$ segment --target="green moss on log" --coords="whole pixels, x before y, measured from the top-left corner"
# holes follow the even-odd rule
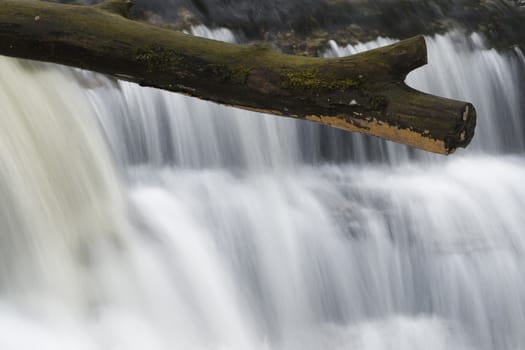
[[[363,84],[363,75],[354,79],[349,78],[339,79],[336,77],[329,77],[326,75],[322,76],[316,69],[307,69],[305,70],[297,70],[285,73],[282,80],[281,86],[286,89],[291,88],[303,91],[311,91],[316,92],[325,90],[330,91],[338,90],[345,91],[349,89],[357,89]]]

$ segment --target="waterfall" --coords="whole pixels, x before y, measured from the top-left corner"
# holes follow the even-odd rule
[[[130,350],[277,349],[519,349],[525,347],[525,239],[522,235],[525,224],[525,171],[523,110],[525,59],[518,49],[503,54],[485,47],[479,36],[454,32],[427,38],[431,65],[411,73],[406,82],[420,90],[472,101],[478,108],[479,122],[473,146],[450,157],[430,155],[371,137],[350,134],[309,123],[237,110],[72,69],[0,58],[0,315],[0,349],[123,349]],[[343,55],[392,42],[386,37],[375,42],[344,48],[333,42],[325,55]],[[192,33],[234,41],[232,32],[197,27]]]
[[[119,227],[126,222],[124,197],[120,192],[120,185],[89,104],[81,88],[73,81],[67,71],[60,72],[50,65],[41,70],[38,65],[2,58],[0,73],[2,80],[0,87],[0,225],[0,292],[15,295],[28,301],[40,298],[43,294],[77,304],[80,308],[90,290],[89,282],[92,278],[85,265],[103,250],[105,246],[119,239]]]

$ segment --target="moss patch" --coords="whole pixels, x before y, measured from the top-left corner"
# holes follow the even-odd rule
[[[148,72],[167,70],[181,64],[182,58],[176,54],[170,51],[160,50],[139,50],[136,55],[135,59],[142,64],[146,65]]]
[[[346,90],[359,88],[365,79],[361,76],[354,79],[348,78],[342,79],[332,76],[323,76],[315,69],[299,70],[294,71],[285,73],[282,77],[281,87],[286,88],[290,88],[300,90],[309,90],[314,91],[329,90],[327,91],[340,90],[344,91]]]
[[[250,68],[240,65],[242,66],[235,67],[231,67],[230,70],[230,77],[231,81],[235,83],[243,84],[245,83],[247,78],[250,71]]]

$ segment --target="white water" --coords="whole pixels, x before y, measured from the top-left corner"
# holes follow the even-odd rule
[[[477,37],[459,41],[457,33],[428,40],[432,65],[409,76],[409,84],[425,90],[470,100],[478,107],[479,123],[473,147],[446,159],[369,138],[348,135],[310,124],[235,110],[126,83],[115,84],[102,77],[47,65],[22,64],[1,57],[0,63],[0,350],[38,349],[287,349],[525,349],[525,240],[522,235],[525,225],[525,170],[522,93],[525,62],[519,52],[505,56],[484,48]],[[348,53],[350,49],[333,47],[333,52]]]

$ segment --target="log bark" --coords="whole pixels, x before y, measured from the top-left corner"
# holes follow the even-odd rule
[[[414,37],[383,48],[344,58],[320,58],[286,55],[271,50],[268,46],[259,44],[250,46],[230,44],[191,36],[183,33],[127,19],[127,13],[132,3],[128,0],[110,0],[94,6],[65,5],[35,0],[0,0],[0,54],[15,57],[56,63],[94,71],[148,86],[186,94],[203,99],[251,110],[307,120],[351,131],[372,135],[435,153],[450,154],[458,147],[465,147],[473,138],[476,121],[476,111],[470,103],[443,98],[416,91],[403,83],[409,72],[427,63],[426,45],[423,36]]]

